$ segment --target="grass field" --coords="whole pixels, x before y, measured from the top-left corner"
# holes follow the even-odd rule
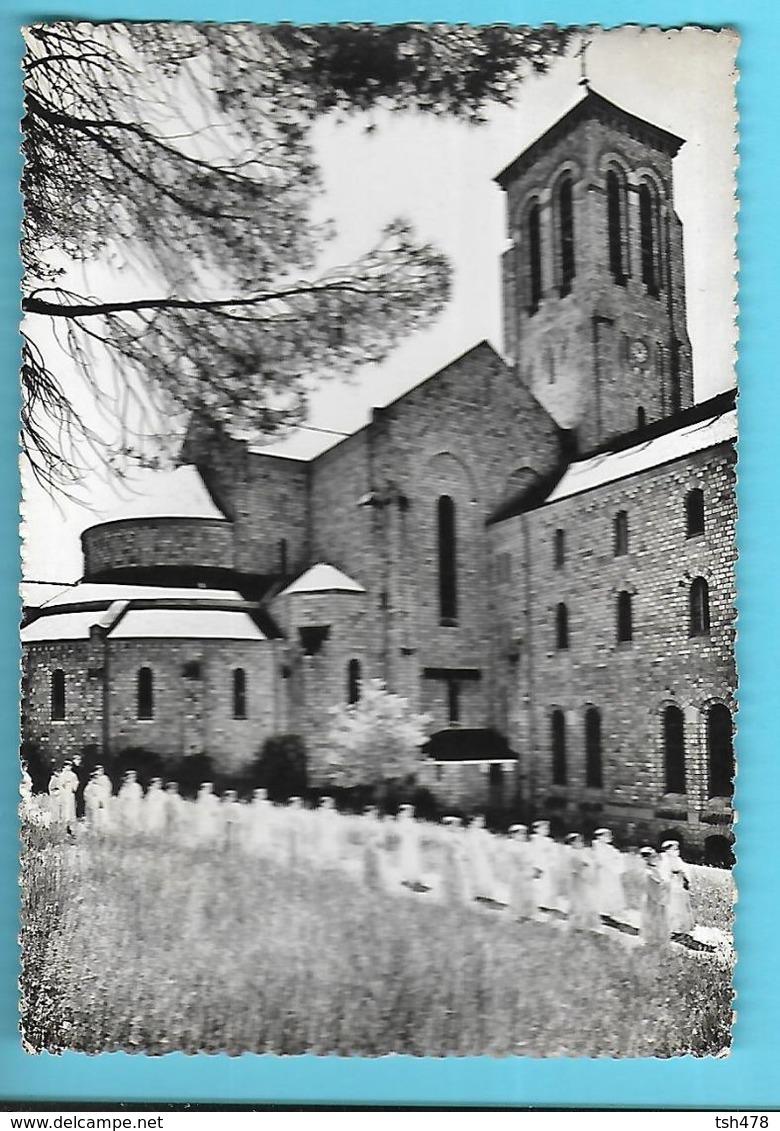
[[[59,840],[45,829],[27,829],[23,868],[23,1024],[28,1048],[49,1049],[217,1052],[460,1055],[660,1056],[717,1054],[729,1045],[732,1007],[731,970],[714,956],[624,948],[614,937],[570,935],[544,923],[513,923],[507,914],[367,890],[338,872],[302,870],[249,858],[235,848],[218,851],[160,845],[140,836]],[[692,886],[698,921],[729,930],[733,895],[729,873],[695,867]]]

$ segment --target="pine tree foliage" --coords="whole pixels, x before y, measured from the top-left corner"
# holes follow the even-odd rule
[[[558,28],[339,25],[318,27],[155,23],[40,24],[26,29],[24,144],[24,259],[23,448],[39,480],[61,486],[81,470],[85,440],[105,460],[122,462],[145,432],[159,433],[159,422],[196,412],[217,425],[270,435],[305,418],[308,379],[349,375],[366,362],[380,361],[413,330],[431,323],[447,299],[449,274],[445,258],[397,219],[355,261],[318,275],[315,265],[330,233],[328,225],[315,222],[311,207],[322,184],[312,148],[312,126],[323,114],[345,115],[382,109],[448,115],[478,122],[488,102],[511,103],[524,76],[545,68],[565,47],[570,33]],[[52,331],[99,406],[115,425],[112,453],[81,418],[68,380],[51,358]],[[99,295],[76,289],[71,280],[97,265],[105,282]]]

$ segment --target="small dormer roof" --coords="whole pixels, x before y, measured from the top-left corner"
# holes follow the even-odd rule
[[[364,593],[366,589],[356,581],[338,569],[326,563],[318,563],[308,569],[295,581],[284,590],[280,596],[307,593],[341,592]]]

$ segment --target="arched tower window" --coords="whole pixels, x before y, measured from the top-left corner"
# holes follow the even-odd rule
[[[542,270],[540,212],[538,204],[534,203],[529,210],[527,220],[528,256],[528,314],[534,314],[538,309],[542,294]]]
[[[689,594],[689,636],[704,636],[709,634],[710,628],[709,590],[706,579],[697,576],[691,583]]]
[[[639,218],[642,280],[649,294],[657,297],[659,292],[658,246],[657,231],[657,201],[653,190],[646,182],[640,185],[639,194]]]
[[[246,719],[247,715],[247,687],[246,674],[245,669],[238,668],[233,671],[233,717],[236,719]]]
[[[455,625],[457,621],[457,559],[455,504],[450,496],[444,495],[438,499],[437,508],[438,542],[439,592],[440,620],[443,625]]]
[[[51,672],[50,698],[51,696],[51,719],[56,721],[65,719],[66,711],[65,672],[59,668]]]
[[[149,667],[141,667],[137,675],[137,718],[141,720],[153,719],[153,673]]]
[[[596,707],[591,707],[586,710],[585,721],[585,742],[586,764],[585,768],[586,786],[590,788],[599,789],[603,786],[601,723],[600,712]]]
[[[556,210],[559,264],[559,292],[562,297],[570,293],[572,281],[575,275],[575,239],[572,179],[567,174],[559,183],[556,195]]]
[[[684,719],[682,711],[676,706],[671,705],[665,709],[663,717],[664,769],[664,788],[666,793],[682,794],[686,793],[686,779],[684,729]]]
[[[623,643],[631,642],[633,638],[632,594],[626,591],[620,591],[617,597],[617,641]]]
[[[551,741],[552,763],[552,784],[559,786],[566,786],[567,780],[566,737],[564,712],[556,708],[551,715]]]
[[[358,702],[360,698],[361,668],[359,659],[352,658],[348,663],[347,678],[347,700],[349,704],[354,704]]]
[[[730,798],[733,794],[734,761],[732,725],[731,713],[724,704],[715,704],[709,709],[707,719],[708,772],[708,796]]]
[[[615,170],[609,170],[606,177],[607,215],[609,261],[610,271],[615,282],[622,286],[626,285],[627,270],[625,244],[624,197],[624,188],[620,178]]]
[[[637,430],[639,431],[643,430],[646,426],[646,410],[640,405],[637,409]]]
[[[696,488],[687,493],[685,502],[686,518],[686,537],[690,538],[704,533],[705,526],[704,517],[704,495],[701,489]]]
[[[556,648],[559,650],[565,650],[569,648],[569,632],[568,611],[565,603],[559,603],[556,608],[555,620]]]

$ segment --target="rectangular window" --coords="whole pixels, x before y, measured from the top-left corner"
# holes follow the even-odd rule
[[[65,684],[65,674],[63,670],[59,669],[52,672],[51,679],[51,719],[54,721],[61,721],[65,719],[66,711]]]
[[[629,592],[619,592],[617,599],[617,641],[620,643],[628,643],[632,641],[633,635],[632,596]]]
[[[620,511],[615,515],[614,522],[614,556],[622,556],[628,554],[628,540],[629,536],[628,527],[628,516],[626,511]]]
[[[556,569],[564,568],[565,560],[565,531],[562,529],[557,529],[554,534],[554,565]]]

